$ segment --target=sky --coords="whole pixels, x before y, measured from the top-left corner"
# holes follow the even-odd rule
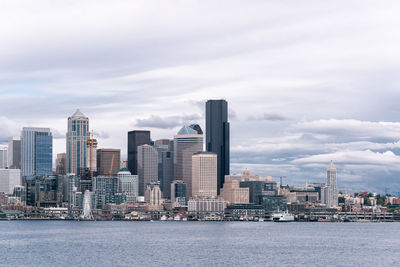
[[[341,191],[375,191],[396,194],[400,191],[400,65],[399,2],[362,0],[330,1],[311,0],[297,1],[180,0],[172,1],[35,0],[0,0],[0,143],[6,143],[8,137],[20,134],[22,127],[51,127],[54,136],[53,155],[64,152],[68,118],[78,108],[90,118],[90,127],[98,136],[99,148],[121,148],[122,156],[127,157],[127,131],[139,129],[151,130],[152,139],[172,138],[184,124],[198,123],[204,128],[204,110],[206,99],[224,99],[228,100],[231,129],[231,173],[239,173],[246,168],[261,176],[285,176],[282,183],[296,185],[326,181],[326,169],[332,159],[336,165],[338,186]]]

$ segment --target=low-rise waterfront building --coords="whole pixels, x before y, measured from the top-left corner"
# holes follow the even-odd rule
[[[239,183],[241,183],[237,180],[231,180],[225,182],[223,187],[221,190],[221,196],[227,203],[234,204],[240,204],[249,203],[249,188],[240,188]]]
[[[236,220],[234,221],[243,220],[257,220],[262,219],[265,217],[265,213],[264,208],[262,205],[250,204],[233,204],[228,206],[227,206],[225,210],[225,218],[228,220]]]

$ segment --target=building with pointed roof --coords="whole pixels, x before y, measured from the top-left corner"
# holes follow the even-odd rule
[[[67,167],[67,173],[73,173],[79,176],[87,167],[87,142],[90,137],[89,132],[89,118],[85,115],[78,109],[71,117],[68,118],[68,130],[66,135]]]
[[[336,177],[337,171],[337,170],[332,160],[327,170],[327,175],[326,194],[326,203],[328,207],[337,207],[338,205],[338,194]]]

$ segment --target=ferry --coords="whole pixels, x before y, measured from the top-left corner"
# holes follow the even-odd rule
[[[278,212],[273,214],[272,217],[274,222],[293,222],[294,220],[294,215],[291,214],[287,211],[283,212]]]
[[[133,220],[137,221],[140,220],[144,220],[145,218],[138,213],[139,212],[133,211],[130,213],[125,215],[125,220]]]

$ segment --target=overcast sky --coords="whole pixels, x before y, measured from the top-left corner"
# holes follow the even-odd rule
[[[231,172],[238,173],[247,168],[260,175],[288,176],[283,183],[298,184],[324,181],[330,160],[334,161],[338,170],[338,185],[341,190],[378,191],[400,192],[400,33],[400,3],[396,1],[264,1],[160,1],[108,1],[0,0],[0,143],[4,143],[10,135],[19,135],[23,126],[51,127],[54,135],[54,155],[65,151],[65,137],[68,117],[78,108],[90,118],[90,126],[99,136],[99,147],[120,148],[126,158],[127,131],[137,129],[150,129],[153,139],[172,138],[184,123],[198,123],[204,127],[204,100],[224,98],[229,102],[231,129]]]

